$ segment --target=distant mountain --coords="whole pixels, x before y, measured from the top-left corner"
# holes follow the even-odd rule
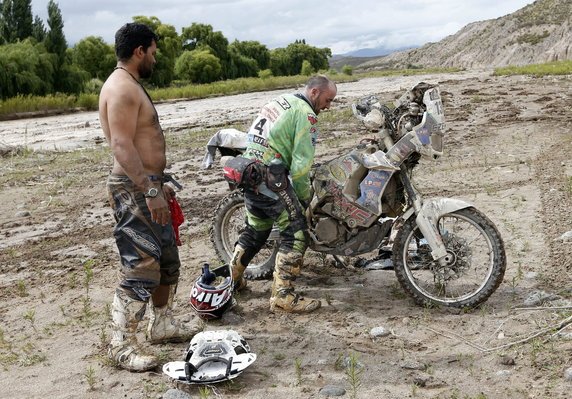
[[[390,54],[393,52],[402,50],[401,48],[395,49],[390,50],[385,48],[365,48],[342,54],[335,54],[329,59],[330,67],[338,70],[345,65],[357,66],[368,61],[373,60],[385,55]]]
[[[451,35],[436,43],[428,43],[421,47],[399,51],[357,64],[355,70],[363,70],[414,67],[500,67],[510,65],[520,65],[572,59],[572,0],[538,0],[511,14],[495,19],[476,22],[467,25],[455,34]]]

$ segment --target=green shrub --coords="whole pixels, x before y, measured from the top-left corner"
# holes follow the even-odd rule
[[[311,64],[308,60],[304,60],[302,63],[301,71],[301,75],[305,76],[309,76],[313,74],[314,72],[314,70]]]
[[[341,72],[346,75],[351,76],[353,75],[353,66],[349,65],[345,65],[341,68]]]
[[[98,95],[101,90],[103,83],[100,79],[94,78],[86,82],[85,86],[84,84],[83,92],[89,94],[96,94]]]
[[[568,60],[567,61],[563,61],[538,64],[533,64],[521,66],[509,66],[495,69],[493,75],[530,75],[541,76],[550,75],[567,75],[572,73],[572,61]]]
[[[265,70],[260,70],[258,73],[258,77],[261,79],[267,79],[273,76],[272,73],[271,69],[263,69]]]
[[[76,104],[78,108],[79,107],[91,109],[97,109],[98,107],[98,94],[96,94],[82,93],[77,100]]]

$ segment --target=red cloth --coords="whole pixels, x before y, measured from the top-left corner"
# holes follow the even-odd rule
[[[178,246],[182,245],[181,239],[180,241],[179,226],[185,221],[184,216],[181,207],[175,197],[169,201],[169,208],[171,213],[172,225],[174,230],[176,242]]]

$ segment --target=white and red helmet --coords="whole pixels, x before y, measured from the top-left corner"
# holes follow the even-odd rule
[[[191,291],[190,298],[190,302],[192,307],[200,318],[207,320],[220,318],[225,311],[232,307],[233,301],[232,295],[233,291],[233,284],[230,266],[226,264],[211,271],[209,265],[205,263],[203,266],[203,272],[200,277],[196,280]],[[217,285],[213,285],[219,277],[223,280]]]

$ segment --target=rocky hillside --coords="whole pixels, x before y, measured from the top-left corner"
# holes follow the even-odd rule
[[[451,35],[436,43],[429,43],[419,48],[399,51],[359,65],[356,70],[415,67],[464,67],[468,68],[487,67],[500,67],[510,65],[520,65],[572,59],[572,0],[538,0],[513,13],[496,19],[471,23],[455,34]]]

